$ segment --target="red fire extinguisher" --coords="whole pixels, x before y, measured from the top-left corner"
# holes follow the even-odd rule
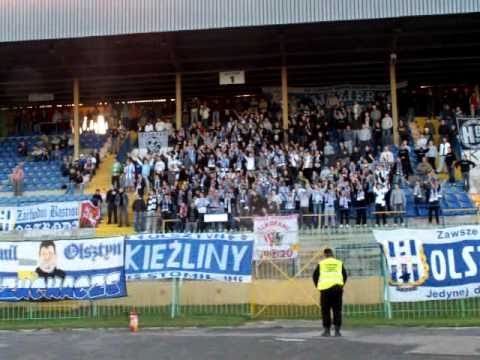
[[[133,310],[130,312],[129,319],[129,327],[131,332],[136,332],[138,331],[139,323],[138,315],[135,310]]]

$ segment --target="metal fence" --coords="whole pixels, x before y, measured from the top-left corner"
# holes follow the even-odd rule
[[[337,255],[346,265],[349,277],[345,290],[344,303],[344,312],[346,319],[396,319],[425,320],[437,318],[453,319],[480,318],[480,298],[460,300],[448,300],[408,303],[389,303],[384,300],[385,282],[382,253],[374,239],[371,226],[311,233],[305,232],[300,236],[300,250],[297,258],[286,260],[261,260],[253,262],[253,279],[251,283],[233,283],[174,279],[170,280],[137,281],[128,283],[128,297],[114,300],[80,301],[0,303],[0,323],[16,320],[37,321],[92,318],[99,320],[126,317],[133,308],[142,316],[169,318],[197,316],[240,316],[252,319],[291,318],[298,319],[317,319],[321,317],[318,292],[313,285],[311,276],[321,257],[323,247],[328,245],[333,248]],[[419,227],[412,223],[409,227]]]

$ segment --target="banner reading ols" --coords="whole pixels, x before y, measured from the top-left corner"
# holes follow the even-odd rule
[[[435,300],[447,300],[460,299],[480,296],[480,226],[461,226],[443,229],[421,230],[414,230],[404,229],[392,231],[375,231],[374,235],[377,241],[382,245],[387,263],[388,292],[390,302],[401,302]]]

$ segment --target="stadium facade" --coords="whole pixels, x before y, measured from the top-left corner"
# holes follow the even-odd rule
[[[142,33],[181,31],[292,24],[397,18],[408,17],[462,14],[480,12],[480,2],[475,0],[290,0],[69,0],[50,0],[46,1],[26,0],[5,0],[0,3],[0,42],[54,39],[118,35]]]

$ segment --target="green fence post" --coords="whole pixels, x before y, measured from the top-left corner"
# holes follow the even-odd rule
[[[28,320],[32,320],[33,318],[33,306],[30,302],[28,305],[28,314],[27,316]]]
[[[177,291],[178,283],[177,285],[178,279],[174,278],[171,281],[172,286],[171,291],[171,318],[174,319],[176,314],[177,298]]]
[[[95,301],[90,301],[90,313],[91,317],[96,318],[97,316],[97,306]]]
[[[466,301],[465,299],[461,299],[460,301],[461,317],[464,318],[466,317],[466,306],[465,301]]]
[[[177,281],[176,292],[177,290],[176,299],[176,316],[180,316],[181,314],[181,294],[182,280],[180,277]]]
[[[391,318],[392,320],[392,312],[390,300],[389,295],[389,289],[388,276],[386,264],[386,259],[384,255],[383,248],[382,246],[382,249],[380,257],[381,265],[383,280],[383,284],[384,306],[384,310],[385,318],[390,320]]]

